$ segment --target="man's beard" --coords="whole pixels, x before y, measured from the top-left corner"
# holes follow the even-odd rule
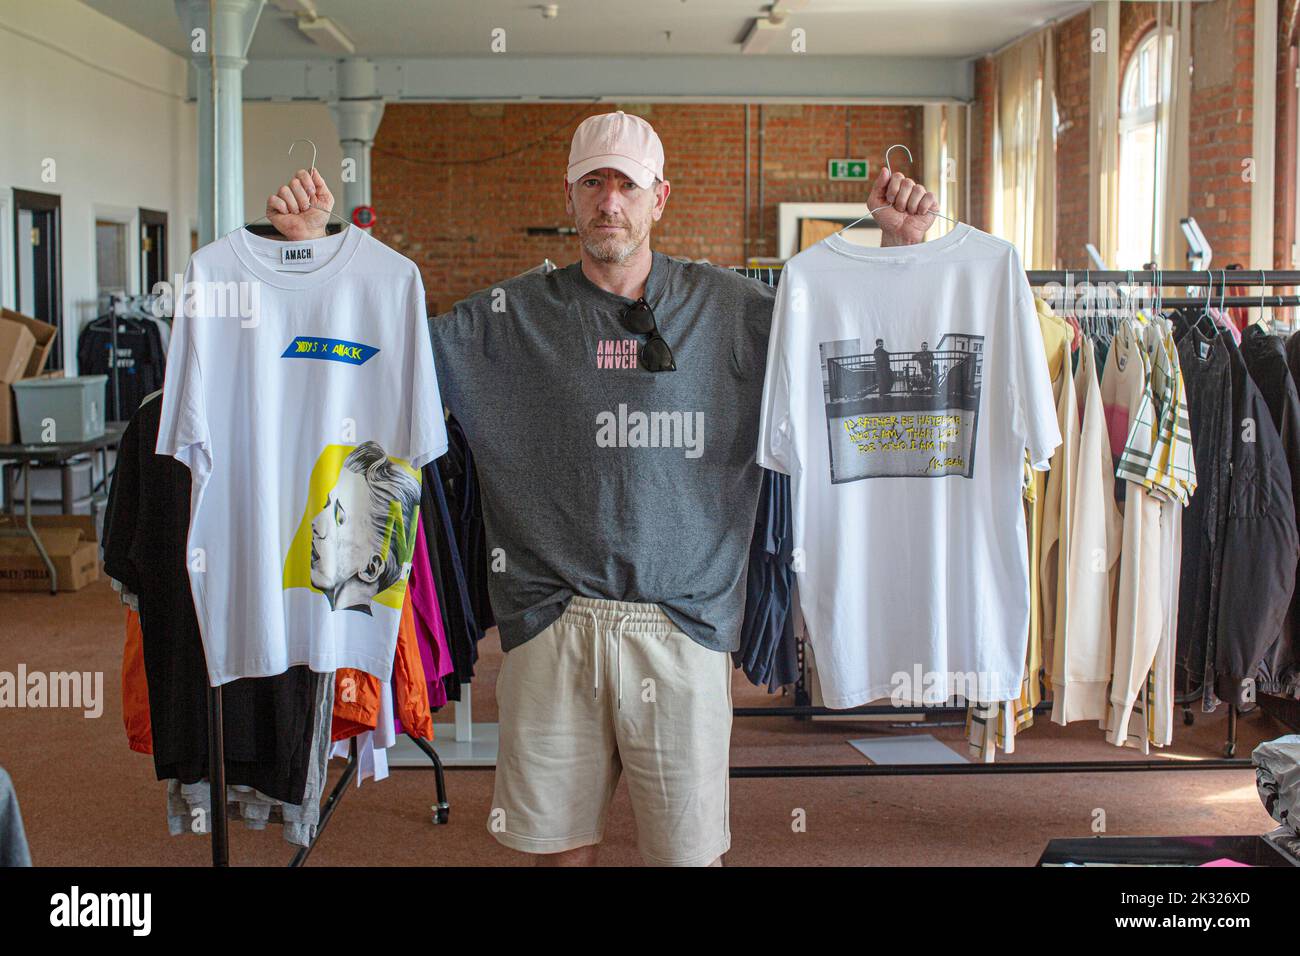
[[[637,234],[630,223],[593,220],[584,228],[579,226],[579,237],[586,252],[599,262],[620,264],[626,261],[644,241],[644,233]],[[619,225],[624,227],[624,234],[598,235],[594,230],[601,225]]]

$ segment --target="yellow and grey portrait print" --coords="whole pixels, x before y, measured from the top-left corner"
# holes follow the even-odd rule
[[[323,594],[333,611],[350,610],[371,614],[371,601],[400,611],[405,594],[406,578],[415,544],[421,488],[420,473],[403,460],[386,455],[379,443],[368,441],[355,446],[329,445],[323,450],[312,469],[303,514],[285,557],[283,588],[305,587]]]

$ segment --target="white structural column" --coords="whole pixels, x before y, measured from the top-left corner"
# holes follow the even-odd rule
[[[198,108],[199,205],[199,242],[204,245],[244,224],[242,112],[243,91],[242,78],[247,52],[265,0],[175,0],[176,10],[188,37],[192,60],[197,72],[195,89]]]
[[[1275,193],[1277,46],[1278,0],[1255,0],[1254,69],[1252,152],[1254,163],[1254,179],[1251,185],[1251,229],[1250,268],[1273,269],[1275,215],[1274,202]]]
[[[374,63],[363,58],[340,60],[338,78],[338,98],[330,102],[330,109],[339,133],[344,165],[338,180],[342,183],[341,203],[337,212],[345,219],[351,220],[353,212],[357,207],[371,205],[371,149],[384,109],[384,99],[378,94]],[[331,181],[332,177],[327,175],[325,180]]]

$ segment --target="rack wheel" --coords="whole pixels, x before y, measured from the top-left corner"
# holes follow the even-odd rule
[[[1225,746],[1225,756],[1229,758],[1234,757],[1236,752],[1236,744],[1235,743],[1227,743]]]
[[[449,816],[449,804],[444,802],[433,805],[431,808],[433,812],[433,824],[438,825],[448,824]]]
[[[1195,721],[1194,713],[1189,709],[1184,709],[1183,714],[1183,721],[1185,726],[1192,726]]]

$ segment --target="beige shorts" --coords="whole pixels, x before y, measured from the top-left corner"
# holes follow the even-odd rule
[[[702,647],[678,630],[657,605],[574,598],[556,623],[505,655],[496,686],[500,726],[500,743],[489,832],[504,845],[530,853],[554,853],[601,842],[611,800],[621,773],[626,772],[636,820],[639,850],[647,863],[662,865],[707,865],[729,849],[729,749],[732,715],[730,655]]]

